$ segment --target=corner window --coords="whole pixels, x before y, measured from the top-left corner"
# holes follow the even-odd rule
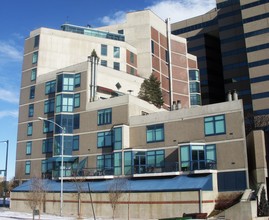
[[[26,161],[25,164],[25,174],[28,175],[30,174],[31,168],[31,161]]]
[[[56,115],[56,123],[63,127],[65,129],[64,133],[68,134],[72,134],[73,132],[73,115],[67,114],[58,114],[60,115]],[[55,126],[55,133],[57,134],[62,133],[62,129],[61,129],[57,126]]]
[[[31,136],[33,132],[33,123],[31,122],[27,124],[27,136]]]
[[[50,122],[51,121],[55,121],[54,120],[53,118],[48,120],[51,120],[49,121],[43,121],[43,133],[46,133],[53,132],[54,128],[54,123]]]
[[[32,147],[32,142],[30,141],[26,143],[26,155],[31,155]]]
[[[98,148],[105,147],[111,147],[112,145],[112,135],[111,131],[106,131],[108,132],[98,132],[97,135],[97,146]]]
[[[120,48],[118,47],[114,47],[114,51],[113,55],[114,53],[114,58],[120,58]]]
[[[28,117],[33,117],[34,113],[34,104],[30,104],[28,108]]]
[[[73,136],[73,149],[71,150],[75,151],[78,151],[79,149],[79,136],[77,135],[75,136]]]
[[[31,86],[30,88],[30,92],[29,97],[30,99],[34,99],[35,97],[35,86]]]
[[[46,82],[45,89],[45,94],[47,95],[48,94],[55,93],[55,91],[56,81],[54,80],[52,81]]]
[[[64,94],[62,95],[57,95],[56,100],[56,110],[57,114],[59,112],[73,112],[73,100],[74,102],[73,95],[71,94]]]
[[[36,64],[38,60],[38,51],[37,51],[33,53],[32,60],[32,64]]]
[[[62,74],[57,76],[57,92],[72,92],[74,89],[74,74]]]
[[[37,69],[35,68],[31,70],[31,81],[35,81],[36,79],[36,77]]]
[[[106,56],[107,56],[107,45],[103,45],[102,43],[101,48],[101,55]]]
[[[120,70],[120,63],[118,62],[114,62],[113,64],[113,68],[116,70]]]
[[[164,141],[164,125],[162,124],[157,124],[159,125],[155,125],[147,126],[147,143],[155,142]]]
[[[76,74],[75,75],[74,80],[74,84],[75,88],[80,87],[81,81],[81,75],[82,74],[78,73]]]
[[[220,115],[216,116],[208,117],[204,118],[204,122],[205,134],[207,136],[212,135],[225,134],[226,132],[225,120],[225,116],[223,115]]]
[[[112,120],[112,110],[110,107],[109,109],[105,109],[101,110],[98,111],[98,125],[111,124]]]
[[[44,112],[45,114],[54,112],[54,108],[55,100],[53,99],[48,99],[50,100],[46,100],[44,103]]]
[[[114,150],[117,150],[122,149],[122,128],[120,127],[116,128],[114,128],[113,131],[113,142]]]
[[[49,139],[43,140],[42,145],[42,153],[52,153],[53,145],[53,139],[51,138]]]

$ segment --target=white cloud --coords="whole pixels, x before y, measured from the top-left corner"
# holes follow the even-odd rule
[[[5,110],[7,111],[0,111],[0,118],[9,117],[17,118],[18,116],[18,111],[14,110],[9,110],[11,111]]]
[[[0,100],[8,102],[17,104],[18,102],[19,104],[19,96],[18,94],[7,90],[1,89],[0,90]]]
[[[203,14],[216,7],[216,5],[215,0],[163,0],[157,2],[153,5],[149,6],[148,9],[150,9],[156,14],[164,20],[167,18],[170,18],[172,23],[190,18]]]
[[[144,8],[149,9],[153,11],[153,12],[164,20],[167,18],[170,18],[172,23],[193,17],[203,14],[216,7],[216,3],[215,0],[158,0],[160,1],[156,1],[151,5]],[[105,25],[109,25],[121,23],[125,22],[126,12],[122,11],[118,11],[111,16],[106,16],[100,19],[103,24]]]
[[[21,61],[23,56],[22,52],[18,47],[14,46],[15,45],[9,42],[1,41],[0,41],[0,58],[2,59],[14,61]]]

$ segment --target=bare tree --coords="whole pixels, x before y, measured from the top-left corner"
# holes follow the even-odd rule
[[[117,206],[119,203],[120,198],[124,195],[124,193],[127,189],[127,179],[123,178],[115,178],[109,188],[109,200],[111,204],[112,210],[112,216],[113,220],[115,217],[115,213]]]
[[[44,181],[42,179],[35,177],[30,180],[30,188],[28,193],[26,193],[26,197],[28,198],[28,202],[27,203],[33,212],[33,220],[35,217],[35,210],[39,209],[40,211],[41,210],[42,204],[45,197],[44,195],[46,191],[46,189]],[[39,220],[40,218],[40,212],[39,210],[38,216],[39,214]]]

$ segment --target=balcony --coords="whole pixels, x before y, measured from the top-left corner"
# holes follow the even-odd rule
[[[141,177],[168,176],[177,175],[184,173],[193,173],[191,174],[200,173],[207,173],[217,169],[216,161],[210,160],[200,160],[198,161],[190,161],[178,163],[179,162],[174,162],[166,163],[160,166],[156,166],[145,164],[136,165],[132,166],[124,166],[124,176]],[[79,170],[77,169],[63,169],[63,176],[65,180],[74,179],[74,178],[81,179],[113,179],[115,175],[114,171],[114,167],[100,168],[95,167],[93,168],[84,168]],[[52,170],[52,179],[59,179],[61,175],[60,170]]]

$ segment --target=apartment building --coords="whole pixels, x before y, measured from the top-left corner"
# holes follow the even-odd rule
[[[269,62],[268,57],[268,1],[248,0],[216,0],[216,8],[203,15],[172,24],[172,33],[187,39],[188,52],[197,56],[201,79],[202,103],[205,104],[221,102],[226,99],[226,94],[230,91],[236,90],[239,96],[239,99],[243,99],[244,109],[246,115],[250,115],[254,114],[255,116],[266,115],[269,113],[268,90],[269,84],[267,71]]]

